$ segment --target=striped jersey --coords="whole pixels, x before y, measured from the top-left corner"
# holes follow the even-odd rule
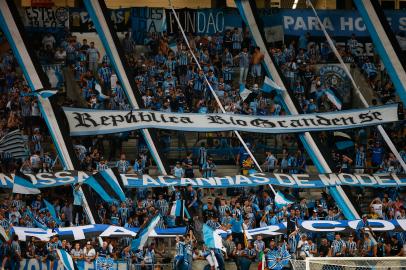
[[[300,238],[299,234],[294,234],[296,235],[293,235],[288,238],[289,250],[289,251],[291,254],[296,252],[299,239]]]
[[[184,256],[185,254],[185,243],[183,242],[179,242],[177,243],[176,244],[175,248],[176,252],[176,256]]]
[[[107,163],[104,163],[98,162],[96,166],[96,170],[99,171],[103,171],[109,169],[109,167]]]
[[[201,166],[206,163],[207,159],[207,149],[204,147],[200,147],[199,152],[199,163]]]
[[[180,66],[187,66],[189,63],[189,55],[187,51],[182,50],[182,51],[177,54],[177,59],[179,67]]]
[[[227,210],[229,211],[231,210],[230,206],[226,205],[220,205],[218,209],[220,217],[226,216],[225,215]]]
[[[120,160],[116,162],[116,166],[118,169],[121,174],[122,172],[122,174],[127,172],[129,168],[130,164],[127,160]]]
[[[347,241],[346,246],[346,250],[347,254],[354,254],[356,252],[357,248],[357,243],[353,241],[349,242],[351,241]]]
[[[331,245],[332,252],[332,256],[336,256],[339,253],[343,253],[343,250],[346,246],[345,242],[342,240],[334,240]]]
[[[233,49],[241,49],[242,35],[239,33],[235,33],[232,35],[232,39]]]
[[[356,152],[355,165],[356,168],[364,168],[366,165],[366,155],[364,151],[357,150]]]
[[[231,68],[229,67],[224,67],[222,71],[222,74],[224,81],[232,81],[232,74],[233,72]]]
[[[155,202],[155,206],[159,211],[162,216],[164,216],[168,213],[169,207],[169,206],[168,202],[164,199],[160,200],[158,200]]]
[[[107,66],[108,67],[102,67],[98,70],[98,74],[99,76],[105,84],[110,84],[110,81],[112,73],[111,68]]]

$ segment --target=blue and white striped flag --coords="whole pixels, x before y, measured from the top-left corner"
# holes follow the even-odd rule
[[[21,173],[17,173],[14,177],[13,189],[13,193],[24,194],[37,194],[41,193],[39,189],[34,186],[32,182],[23,175]]]
[[[275,195],[275,205],[279,208],[286,206],[290,204],[291,204],[295,203],[291,201],[286,198],[282,192],[278,191]]]
[[[131,250],[133,251],[142,250],[150,235],[155,228],[159,222],[161,218],[161,214],[158,214],[154,216],[149,220],[142,226],[140,228],[135,238],[132,240],[131,245]]]
[[[186,207],[185,206],[185,200],[177,200],[173,203],[170,214],[172,216],[178,217],[182,217],[182,218],[186,216],[189,220],[191,218],[189,213]]]
[[[203,224],[203,236],[205,245],[209,248],[222,249],[220,250],[226,251],[222,241],[222,238],[218,232],[214,230],[209,226],[205,224]]]
[[[87,178],[83,183],[89,186],[106,202],[110,203],[116,201],[125,201],[126,199],[125,195],[120,183],[119,174],[114,173],[113,169],[109,169],[99,172]]]
[[[264,85],[263,83],[262,91],[268,93],[272,92],[273,90],[280,91],[280,92],[284,91],[284,88],[278,85],[272,80],[269,77],[265,76]]]
[[[36,227],[41,229],[45,230],[45,231],[49,229],[45,224],[43,224],[36,219],[33,214],[29,208],[27,208],[26,213],[33,222]]]
[[[68,252],[62,249],[57,249],[56,251],[60,260],[64,266],[66,270],[76,270],[78,269],[71,256]]]
[[[330,101],[336,106],[338,110],[341,110],[342,106],[342,102],[341,101],[334,93],[331,89],[326,89],[325,94]]]

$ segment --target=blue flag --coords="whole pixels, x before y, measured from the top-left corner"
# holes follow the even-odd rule
[[[264,83],[262,89],[263,92],[269,93],[273,91],[274,90],[279,91],[283,91],[284,89],[269,78],[267,77],[265,77]]]
[[[50,213],[53,218],[58,225],[59,223],[60,225],[61,221],[59,218],[53,205],[46,200],[44,198],[43,202],[44,201],[46,208]]]
[[[76,270],[78,269],[71,256],[68,252],[63,249],[57,249],[56,251],[60,260],[64,266],[66,270]]]
[[[120,176],[111,169],[106,169],[108,170],[101,171],[87,178],[83,183],[88,185],[105,201],[110,203],[117,201],[125,201],[126,198],[123,190]]]
[[[131,246],[131,250],[133,251],[142,250],[150,235],[157,225],[161,218],[161,214],[158,214],[154,216],[149,220],[142,226],[140,228],[136,236],[132,241]]]
[[[292,204],[295,202],[291,202],[293,201],[287,199],[282,192],[278,191],[275,195],[275,205],[279,208],[286,206],[290,204]]]
[[[170,215],[173,216],[178,217],[182,217],[182,218],[186,216],[189,220],[191,217],[186,207],[185,206],[185,200],[176,200],[171,209]]]
[[[35,188],[35,187],[31,181],[25,176],[19,173],[17,173],[14,177],[13,189],[13,193],[24,194],[37,194],[41,193],[39,189]]]
[[[221,236],[209,226],[207,224],[203,224],[203,236],[205,245],[209,248],[211,248],[220,249],[225,251],[225,247],[223,245]]]
[[[36,227],[40,228],[44,230],[48,230],[49,229],[46,225],[41,223],[35,218],[33,214],[29,208],[27,208],[26,211],[26,213],[34,223]]]
[[[331,89],[327,89],[326,91],[325,89],[325,94],[330,101],[332,103],[336,106],[338,110],[341,110],[342,108],[342,103],[341,101],[335,94]]]

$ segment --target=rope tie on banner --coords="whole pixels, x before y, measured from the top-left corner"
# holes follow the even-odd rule
[[[199,69],[199,70],[203,70],[198,60],[191,47],[187,37],[181,24],[174,8],[172,4],[171,0],[169,0],[169,5],[172,12],[179,28],[182,34],[184,40],[189,50],[189,51],[197,65]],[[264,172],[249,148],[239,133],[239,132],[234,130],[233,132],[237,137],[249,155],[251,157],[257,168],[260,172]],[[204,74],[204,79],[210,91],[215,99],[217,104],[221,111],[221,112],[225,114],[226,112],[222,104],[214,90],[205,73]],[[269,185],[273,193],[276,194],[276,192],[273,187]]]
[[[330,47],[331,47],[341,66],[350,80],[356,93],[360,99],[364,107],[366,108],[370,107],[368,103],[362,94],[352,75],[347,66],[344,62],[341,56],[337,50],[330,36],[326,30],[315,9],[313,5],[310,0],[307,0],[307,3],[311,8],[316,17],[321,29],[323,32]],[[406,171],[406,164],[405,162],[397,150],[395,146],[382,126],[383,125],[378,125],[377,127],[384,140],[398,160],[404,171]]]

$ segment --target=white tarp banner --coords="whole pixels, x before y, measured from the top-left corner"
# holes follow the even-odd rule
[[[181,113],[170,113],[157,111],[135,110],[129,111],[99,110],[63,107],[69,124],[71,136],[78,136],[104,134],[116,133],[140,129],[151,128],[175,130],[208,132],[233,130],[263,133],[289,133],[311,131],[335,130],[369,126],[370,125],[378,125],[398,120],[398,105],[396,104],[382,106],[363,109],[313,114],[292,115],[278,116],[263,116],[227,114],[203,114]]]

